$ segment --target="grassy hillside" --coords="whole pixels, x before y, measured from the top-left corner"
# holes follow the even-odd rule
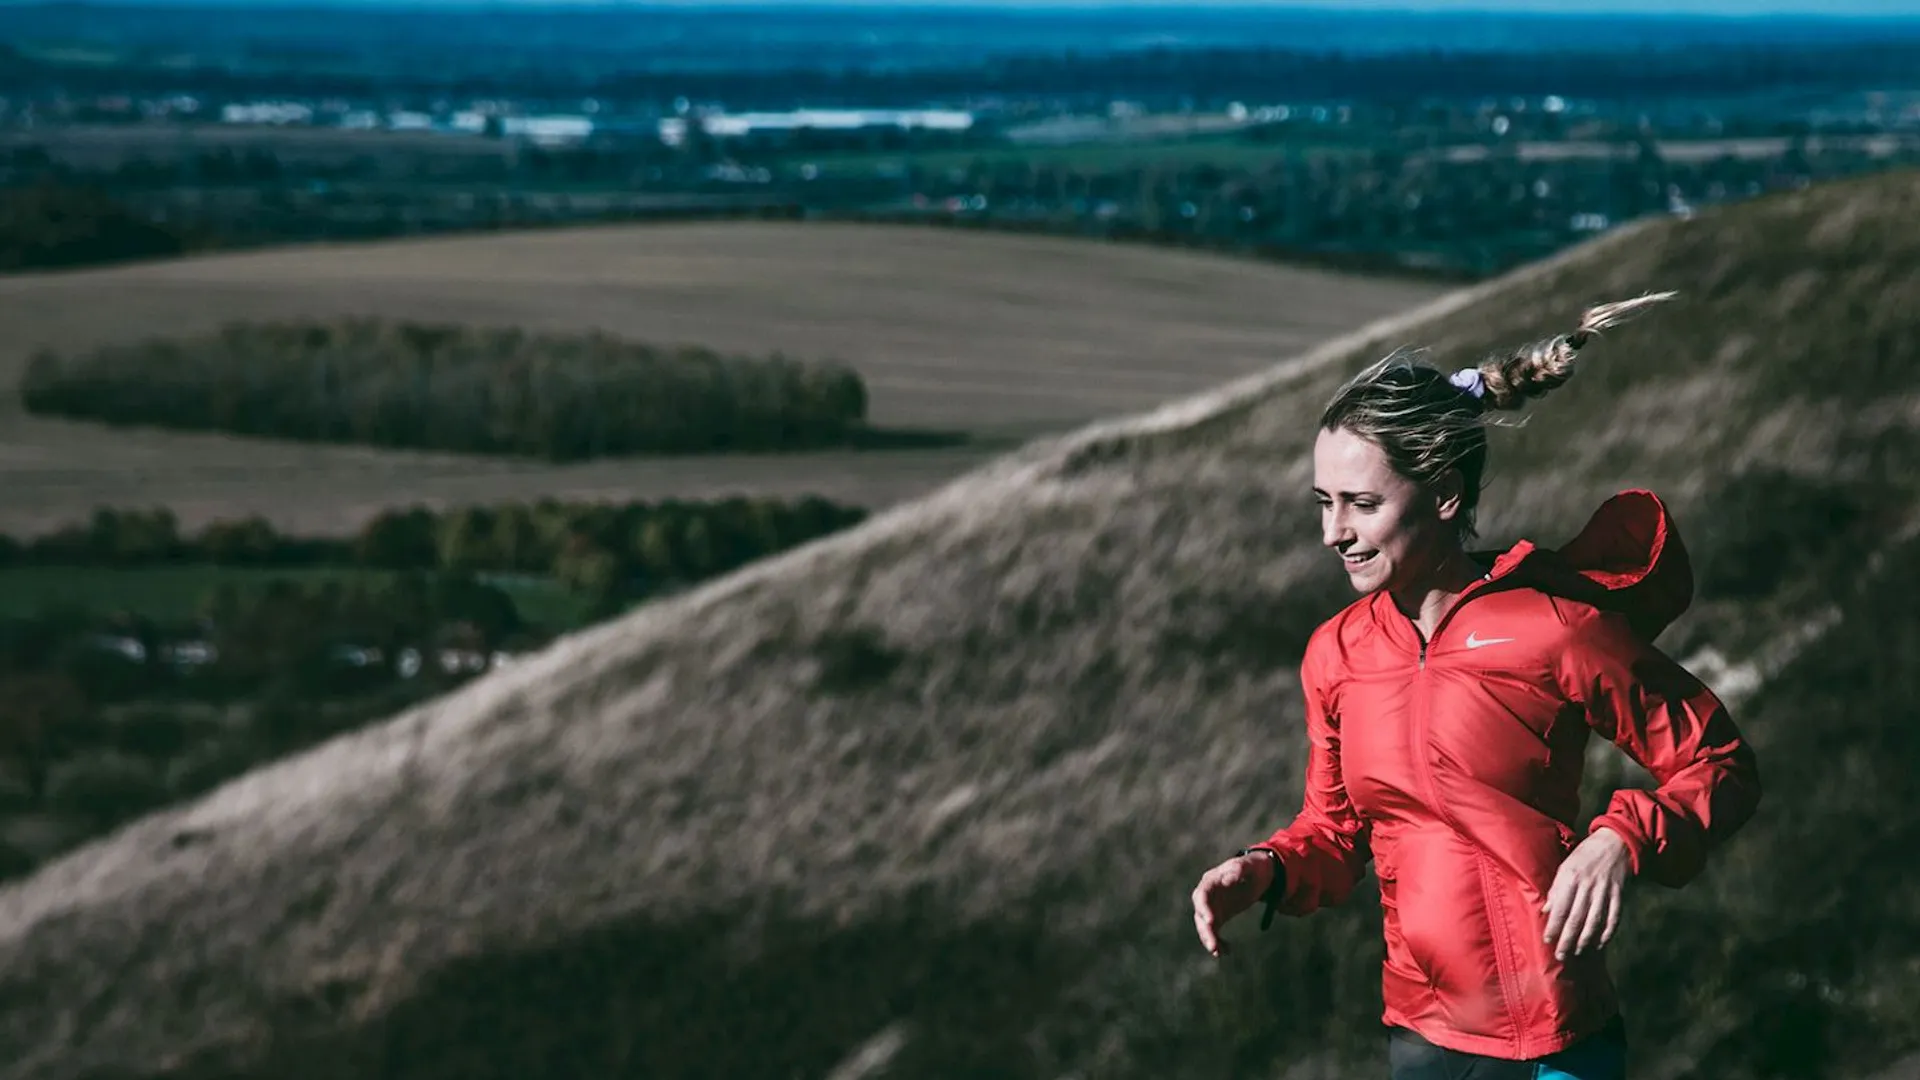
[[[1673,286],[1683,301],[1614,333],[1528,427],[1500,434],[1482,533],[1564,541],[1602,496],[1631,483],[1667,492],[1700,563],[1703,598],[1661,641],[1724,688],[1760,754],[1768,802],[1701,881],[1679,893],[1636,887],[1612,962],[1628,991],[1639,1078],[1858,1077],[1920,1047],[1920,871],[1910,859],[1920,825],[1909,791],[1920,751],[1910,723],[1920,622],[1905,597],[1919,568],[1920,365],[1919,177],[1904,174],[1826,188],[1612,236],[1548,268],[1428,309],[1425,320],[1348,341],[1231,389],[1020,453],[853,531],[589,632],[460,693],[141,823],[0,896],[0,1077],[1004,1076],[1377,1076],[1379,912],[1369,892],[1310,920],[1230,927],[1235,956],[1212,962],[1193,940],[1186,893],[1204,867],[1288,819],[1298,805],[1303,738],[1294,665],[1308,631],[1343,599],[1330,558],[1316,548],[1305,458],[1316,410],[1345,373],[1398,343],[1429,342],[1450,362],[1571,325],[1584,303]],[[1602,746],[1589,807],[1622,773]]]
[[[1137,410],[1265,367],[1314,343],[1439,294],[1434,288],[1219,258],[1065,240],[815,224],[733,223],[560,230],[203,257],[108,270],[0,279],[0,487],[0,531],[20,535],[85,518],[96,505],[169,504],[190,528],[215,515],[260,514],[287,532],[347,533],[383,507],[420,500],[440,505],[553,495],[578,499],[806,493],[872,507],[920,494],[1036,433],[1067,430],[1098,417]],[[13,390],[29,357],[42,346],[66,355],[152,337],[194,337],[232,321],[276,321],[363,316],[576,334],[597,330],[666,347],[689,343],[732,354],[842,360],[860,373],[870,392],[869,421],[879,427],[964,432],[975,444],[957,448],[716,458],[692,462],[617,460],[563,467],[439,454],[372,451],[154,431],[120,431],[103,440],[100,427],[24,415]]]

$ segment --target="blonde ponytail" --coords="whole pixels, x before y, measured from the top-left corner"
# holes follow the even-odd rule
[[[1512,410],[1564,384],[1570,376],[1578,351],[1599,333],[1677,295],[1670,290],[1594,307],[1585,313],[1578,327],[1570,333],[1522,346],[1507,355],[1485,361],[1475,369],[1484,388],[1479,395],[1484,409]]]

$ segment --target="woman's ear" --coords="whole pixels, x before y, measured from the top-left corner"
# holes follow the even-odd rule
[[[1450,522],[1457,518],[1464,506],[1464,477],[1460,469],[1451,469],[1440,478],[1434,489],[1436,515],[1439,520]]]

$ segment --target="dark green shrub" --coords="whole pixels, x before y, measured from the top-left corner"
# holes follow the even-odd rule
[[[330,733],[318,709],[283,694],[271,693],[253,707],[250,729],[258,741],[272,753],[284,753],[312,743]]]
[[[0,816],[33,810],[38,803],[37,793],[34,789],[35,780],[25,762],[0,760]]]
[[[262,753],[243,736],[228,734],[200,741],[171,761],[164,772],[164,783],[170,796],[177,800],[196,797],[248,771],[263,760]]]
[[[44,803],[48,809],[86,822],[94,829],[106,829],[167,803],[170,795],[161,774],[152,763],[122,752],[104,751],[60,763],[50,771]]]
[[[0,841],[0,882],[26,876],[36,869],[40,861],[31,853],[4,841]]]
[[[144,760],[161,763],[180,755],[192,745],[198,733],[198,727],[175,711],[160,707],[147,707],[117,718],[113,726],[113,741],[116,749]]]
[[[85,841],[92,830],[83,822],[65,816],[43,813],[16,813],[0,819],[0,864],[4,864],[5,877],[24,875]]]

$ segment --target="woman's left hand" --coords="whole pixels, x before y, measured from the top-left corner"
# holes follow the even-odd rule
[[[1622,901],[1622,889],[1631,869],[1626,841],[1609,828],[1599,828],[1573,849],[1559,867],[1542,910],[1548,914],[1544,941],[1554,945],[1557,959],[1564,961],[1569,955],[1578,955],[1591,946],[1597,948],[1609,943],[1618,925]]]

